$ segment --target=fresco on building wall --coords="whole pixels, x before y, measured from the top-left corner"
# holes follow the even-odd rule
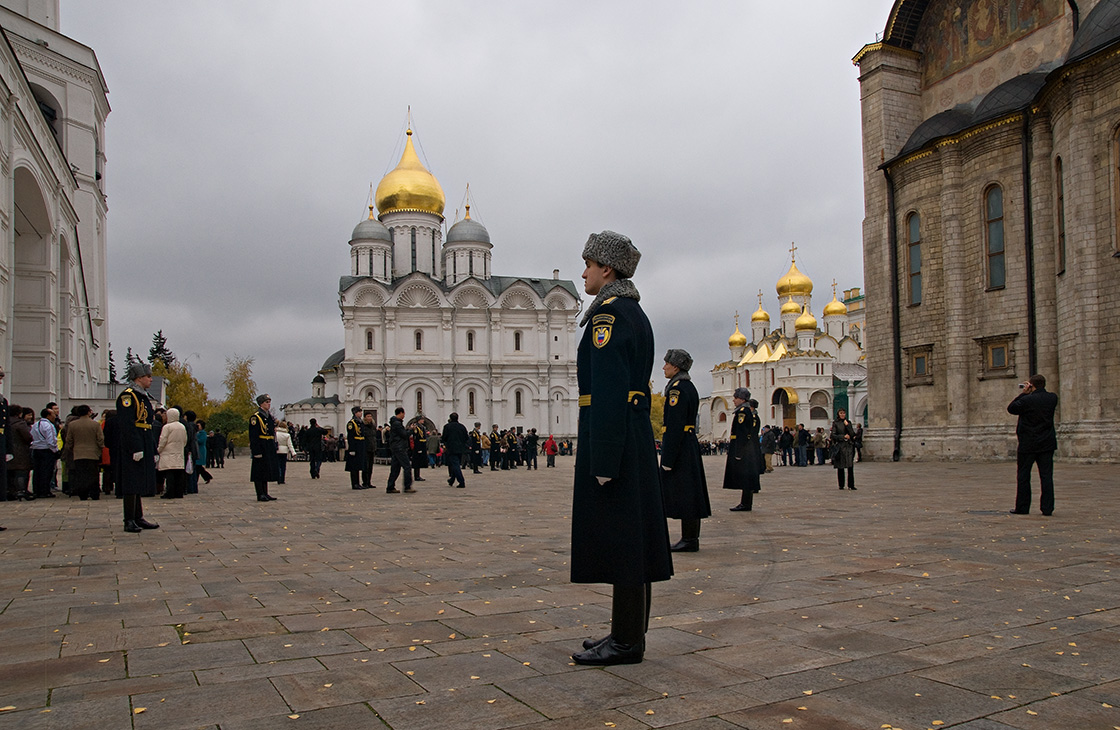
[[[923,82],[927,87],[965,67],[989,57],[1019,39],[1061,17],[1066,4],[1064,0],[934,0],[926,11],[914,45],[924,54],[925,66]]]

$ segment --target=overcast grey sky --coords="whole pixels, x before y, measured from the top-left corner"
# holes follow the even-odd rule
[[[254,356],[255,381],[281,404],[307,397],[317,368],[343,343],[336,288],[349,269],[349,234],[366,213],[369,188],[398,163],[409,105],[419,153],[445,190],[449,226],[470,183],[473,217],[488,227],[493,243],[493,272],[500,275],[549,277],[555,267],[578,284],[586,235],[608,228],[630,235],[644,256],[634,279],[654,327],[657,349],[685,348],[695,357],[693,376],[702,395],[711,390],[710,367],[726,359],[736,308],[748,327],[760,288],[773,323],[779,322],[775,283],[788,267],[790,241],[798,243],[798,267],[815,281],[813,311],[819,318],[835,277],[842,289],[862,285],[861,223],[863,211],[858,80],[850,58],[883,29],[891,1],[689,2],[301,2],[287,0],[157,3],[139,0],[62,1],[62,31],[95,50],[110,90],[106,176],[109,199],[109,337],[120,370],[127,346],[146,356],[153,332],[162,328],[171,348],[220,399],[226,356]]]

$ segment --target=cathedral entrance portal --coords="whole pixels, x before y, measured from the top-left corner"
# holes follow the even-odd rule
[[[786,388],[777,388],[773,394],[771,404],[775,406],[781,406],[780,411],[782,415],[782,425],[785,427],[793,427],[797,425],[796,418],[796,405],[799,401],[797,393]]]

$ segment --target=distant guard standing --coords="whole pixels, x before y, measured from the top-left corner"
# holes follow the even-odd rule
[[[345,469],[350,475],[351,488],[355,490],[365,489],[360,482],[366,463],[366,433],[362,419],[360,406],[355,406],[351,408],[352,418],[346,423],[346,446]]]
[[[572,655],[575,662],[588,665],[634,664],[643,661],[650,606],[651,582],[669,580],[673,571],[650,414],[649,375],[654,363],[654,340],[651,325],[638,302],[640,297],[631,279],[641,255],[628,238],[612,231],[591,235],[583,251],[585,292],[596,297],[580,322],[586,327],[577,350],[577,379],[579,391],[578,445],[573,488],[571,579],[574,583],[607,583],[612,585],[611,633],[601,639],[584,641],[584,651]]]
[[[249,418],[249,444],[252,456],[251,465],[251,480],[255,487],[257,500],[261,502],[275,501],[277,498],[268,494],[268,482],[278,481],[277,454],[277,445],[275,439],[275,431],[276,423],[269,410],[271,399],[266,393],[257,397],[258,411]]]
[[[156,529],[160,525],[145,520],[143,516],[142,498],[156,496],[156,444],[153,431],[154,410],[147,391],[152,382],[152,373],[150,365],[140,362],[132,362],[128,367],[127,376],[132,384],[121,392],[116,401],[117,422],[119,427],[118,442],[118,453],[111,455],[111,462],[116,466],[117,491],[121,494],[124,516],[124,531],[138,533],[145,529]]]
[[[738,505],[732,507],[729,511],[751,511],[753,507],[753,496],[760,488],[760,472],[764,471],[759,439],[760,423],[756,413],[750,406],[750,391],[745,388],[737,388],[733,394],[733,402],[736,406],[731,415],[731,428],[730,443],[728,449],[723,488],[741,490],[741,499]]]
[[[687,350],[671,349],[665,354],[663,371],[668,380],[663,411],[664,432],[662,438],[661,461],[661,479],[666,518],[681,519],[682,538],[669,549],[675,552],[698,552],[701,520],[712,515],[704,470],[695,429],[700,397],[688,374],[693,361]]]

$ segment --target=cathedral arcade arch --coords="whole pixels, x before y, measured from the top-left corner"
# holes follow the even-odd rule
[[[811,394],[809,401],[809,419],[812,421],[831,421],[829,408],[830,402],[829,395],[824,390],[818,390]]]
[[[8,336],[11,349],[12,372],[9,376],[13,383],[19,383],[29,402],[48,402],[57,390],[52,374],[54,359],[52,348],[57,320],[54,310],[55,275],[54,270],[53,229],[43,186],[31,169],[20,166],[14,172],[14,254],[12,277],[12,305]]]
[[[777,387],[774,392],[771,401],[773,418],[781,418],[783,426],[795,427],[797,423],[797,409],[796,407],[799,402],[799,398],[797,394],[793,389],[784,387]]]

